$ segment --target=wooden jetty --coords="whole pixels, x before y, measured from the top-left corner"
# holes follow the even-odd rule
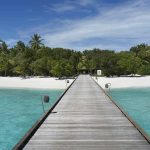
[[[24,148],[26,150],[150,150],[150,145],[144,137],[125,116],[103,91],[95,82],[89,75],[80,75],[62,98],[55,108],[54,107],[53,112],[48,116],[36,132],[29,141]]]

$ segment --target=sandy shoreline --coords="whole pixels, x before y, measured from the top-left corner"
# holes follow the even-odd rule
[[[42,78],[36,77],[24,79],[19,77],[0,77],[0,88],[22,88],[39,89],[66,89],[66,84],[66,80],[59,80],[56,78]],[[150,87],[150,76],[145,76],[147,77],[119,77],[113,78],[99,77],[98,80],[98,84],[103,88],[105,88],[105,84],[107,83],[111,83],[111,88],[120,88],[137,87]],[[67,86],[69,86],[73,81],[73,79],[69,79],[69,83]],[[94,79],[95,81],[95,77],[93,77]]]
[[[98,77],[98,84],[103,88],[105,88],[105,84],[110,83],[111,83],[111,88],[130,88],[134,87],[132,88],[141,87],[150,87],[150,76],[147,76],[143,77],[116,77],[112,78],[102,77]],[[95,81],[95,77],[93,77],[94,79]]]
[[[66,87],[69,86],[73,81],[73,79],[69,79],[69,84],[67,84],[67,86],[66,85],[66,80],[59,80],[56,78],[42,78],[36,77],[24,79],[20,77],[0,77],[0,88],[22,88],[39,89],[66,89]]]

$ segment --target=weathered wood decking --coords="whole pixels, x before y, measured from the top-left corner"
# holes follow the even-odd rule
[[[53,111],[54,113],[50,114],[25,147],[24,150],[150,150],[150,145],[140,133],[123,114],[112,102],[100,88],[92,79],[89,75],[82,75],[78,77],[78,78],[67,92],[59,103]]]

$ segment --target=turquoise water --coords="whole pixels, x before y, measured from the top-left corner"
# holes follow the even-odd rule
[[[41,103],[41,96],[44,95],[49,95],[50,97],[50,101],[48,104],[44,104],[45,106],[45,110],[48,110],[56,101],[63,91],[61,90],[43,90],[23,89],[0,89],[0,150],[10,150],[24,135],[32,126],[43,114],[43,111]]]
[[[146,133],[150,136],[150,88],[130,88],[126,89],[126,88],[124,89],[112,89],[110,93],[110,94],[113,99],[124,111],[128,113],[131,118],[142,128],[144,129]]]

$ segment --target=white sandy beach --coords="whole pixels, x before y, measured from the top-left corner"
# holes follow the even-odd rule
[[[56,78],[41,78],[37,77],[24,79],[19,77],[0,77],[0,88],[26,88],[43,89],[66,89],[66,84],[66,80],[59,80]],[[67,84],[68,87],[73,81],[73,79],[69,79],[69,84]]]
[[[145,76],[147,77],[116,77],[112,78],[102,77],[98,77],[98,84],[103,88],[105,88],[105,84],[110,83],[111,83],[111,88],[121,88],[136,87],[150,87],[150,76]],[[94,79],[96,78],[94,77],[93,77]]]
[[[66,89],[66,84],[66,80],[59,80],[56,78],[41,78],[37,77],[24,79],[19,77],[0,77],[0,88],[26,88],[43,89]],[[99,77],[98,80],[99,85],[103,88],[105,88],[105,84],[107,83],[111,83],[111,88],[120,88],[137,87],[150,87],[150,76],[146,76],[148,77],[119,77],[111,78],[103,77]],[[69,83],[67,86],[69,86],[73,81],[73,79],[69,79]],[[94,77],[93,77],[94,79],[96,78]]]

